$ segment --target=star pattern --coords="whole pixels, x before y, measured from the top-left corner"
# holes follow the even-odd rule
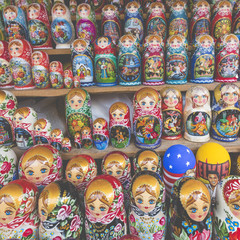
[[[181,158],[181,154],[179,154],[178,153],[177,158]]]
[[[174,167],[171,165],[169,165],[169,169],[172,169]]]
[[[168,153],[167,156],[168,159],[170,157],[170,153]]]
[[[186,163],[187,168],[190,164],[190,162],[188,160]]]

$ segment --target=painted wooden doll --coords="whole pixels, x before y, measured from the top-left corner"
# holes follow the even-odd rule
[[[64,83],[63,78],[64,78],[63,73],[63,66],[61,62],[59,61],[52,61],[50,64],[50,80],[52,88],[54,88],[59,89],[64,87]]]
[[[50,122],[46,119],[44,118],[40,118],[42,119],[38,119],[34,124],[34,129],[35,143],[38,144],[50,144],[51,142],[51,135],[52,127]]]
[[[58,151],[62,150],[62,141],[64,137],[62,131],[63,130],[56,128],[58,129],[53,129],[51,132],[51,145],[57,149]]]
[[[128,234],[126,235],[122,236],[124,237],[119,238],[119,240],[141,240],[141,238],[140,238],[136,235]]]
[[[109,141],[109,136],[108,123],[105,119],[101,118],[97,118],[93,123],[93,139],[95,147],[99,150],[104,150],[108,147]]]
[[[78,76],[82,86],[90,86],[94,85],[94,60],[93,53],[92,49],[88,40],[81,39],[77,39],[73,42],[71,50],[72,65],[73,69],[73,75],[74,77]]]
[[[162,122],[161,103],[161,97],[159,93],[155,90],[151,88],[143,88],[135,93],[133,100],[134,115],[133,116],[133,129],[135,137],[135,145],[140,148],[146,149],[153,149],[159,147],[161,144]]]
[[[0,228],[0,239],[11,239],[34,240],[38,238],[38,230],[39,220],[37,214],[37,201],[38,191],[36,185],[26,180],[16,180],[11,182],[5,186],[0,190],[0,205],[1,209]]]
[[[130,142],[131,136],[131,129],[130,112],[129,108],[126,103],[121,102],[117,102],[113,104],[112,104],[109,110],[109,119],[110,139],[111,143],[113,147],[118,148],[124,148],[128,146]]]
[[[238,1],[237,1],[234,6],[233,11],[233,16],[232,29],[232,33],[235,34],[240,40],[240,2]]]
[[[23,107],[18,109],[17,109],[14,114],[13,119],[14,129],[16,142],[17,146],[21,149],[27,149],[35,145],[34,130],[34,124],[37,120],[37,114],[35,110],[33,108],[29,107]]]
[[[4,90],[0,90],[0,145],[10,146],[14,144],[15,139],[13,121],[13,117],[14,113],[17,108],[17,99],[14,94],[8,91]]]
[[[46,186],[40,195],[38,202],[38,212],[40,220],[39,233],[39,240],[52,239],[84,239],[82,235],[83,223],[83,217],[80,208],[80,202],[78,194],[75,187],[71,183],[66,180],[61,180],[50,183],[47,187]]]
[[[84,149],[89,149],[93,147],[93,142],[92,133],[91,126],[83,126],[81,129],[80,134],[81,132],[81,147],[86,148]]]
[[[144,171],[138,173],[134,175],[130,188],[131,204],[129,217],[130,233],[135,234],[144,239],[144,238],[153,240],[155,239],[164,240],[165,238],[166,226],[167,218],[166,220],[165,199],[165,189],[163,181],[157,173],[149,171]]]
[[[71,69],[67,69],[65,70],[64,71],[64,87],[68,89],[73,88],[73,73]]]
[[[141,63],[141,58],[139,50],[139,44],[137,39],[134,35],[128,34],[123,36],[122,36],[119,41],[118,67],[119,85],[129,86],[136,85],[140,85],[141,83],[141,74],[142,70]]]
[[[73,81],[73,87],[76,88],[80,88],[81,86],[80,77],[78,76],[74,76]]]
[[[143,84],[146,85],[160,85],[164,84],[165,68],[164,47],[164,43],[162,38],[157,35],[148,35],[145,39],[145,45],[144,43],[145,49],[143,55],[142,62],[144,67],[143,68]]]
[[[73,41],[75,37],[75,30],[71,20],[71,17],[70,12],[66,5],[62,3],[55,3],[52,8],[52,20],[51,27],[52,37],[54,41],[56,44],[56,48],[70,48],[70,45]]]
[[[191,239],[200,239],[211,240],[212,234],[212,220],[210,212],[211,198],[208,190],[206,186],[200,181],[192,177],[184,177],[176,181],[172,188],[169,212],[169,232],[171,236],[168,238],[169,240],[178,239],[190,240]]]
[[[14,88],[19,90],[26,89],[32,89],[35,87],[34,84],[32,77],[31,64],[31,58],[32,50],[31,46],[29,42],[23,39],[15,39],[10,42],[8,47],[10,56],[10,69],[13,81],[14,81]]]
[[[127,231],[126,226],[126,214],[124,204],[124,196],[122,186],[119,180],[112,176],[108,175],[101,175],[94,178],[88,185],[86,189],[84,197],[85,207],[86,220],[85,221],[86,239],[96,239],[101,240],[108,239],[110,240],[117,239],[126,234]]]
[[[77,0],[70,0],[69,3],[69,8],[71,15],[72,16],[76,16],[77,6]]]
[[[46,0],[35,0],[36,3],[44,5],[47,10],[48,14],[49,17],[51,15],[52,1]]]
[[[118,8],[114,5],[108,4],[103,7],[102,12],[101,31],[103,36],[110,36],[114,44],[117,44],[120,37],[121,36],[122,36],[121,24],[119,16]]]
[[[109,4],[115,5],[118,9],[119,11],[119,13],[123,14],[125,10],[125,5],[127,2],[127,0],[108,0]]]
[[[219,141],[236,141],[238,138],[239,129],[240,115],[240,111],[239,100],[240,94],[238,86],[234,84],[220,84],[214,89],[214,93],[212,105],[212,138],[213,138]]]
[[[110,37],[104,36],[97,38],[95,44],[94,48],[95,50],[95,77],[97,86],[113,86],[117,84],[117,63],[116,52],[116,48]]]
[[[64,139],[63,137],[62,144],[62,151],[66,153],[71,151],[72,147],[71,142],[69,138],[65,137]]]
[[[169,84],[183,84],[187,83],[188,71],[188,59],[187,50],[188,52],[187,45],[188,47],[187,40],[183,36],[178,34],[179,35],[173,35],[168,38],[166,49],[166,83]]]
[[[200,86],[194,86],[187,90],[184,111],[184,125],[185,127],[184,138],[190,141],[197,142],[206,142],[210,140],[211,115],[210,94],[206,87]]]
[[[50,87],[49,74],[49,57],[47,53],[43,51],[34,51],[32,54],[32,76],[36,87],[39,88],[45,89]]]
[[[236,82],[238,79],[239,56],[239,41],[237,36],[233,34],[226,34],[217,40],[216,45],[216,66],[215,81],[220,82]]]

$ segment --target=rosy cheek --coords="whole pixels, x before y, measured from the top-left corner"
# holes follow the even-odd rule
[[[176,100],[172,103],[177,104],[179,102]]]
[[[194,213],[190,213],[190,215],[189,215],[191,219],[195,220],[196,218],[197,220],[197,215]]]
[[[167,105],[169,102],[168,100],[164,100],[164,101]]]
[[[193,101],[194,103],[198,103],[198,100],[197,99],[193,99]]]
[[[235,103],[238,99],[236,96],[234,99]]]
[[[223,97],[224,102],[225,101],[228,101],[228,97]]]

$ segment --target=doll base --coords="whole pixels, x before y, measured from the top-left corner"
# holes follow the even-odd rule
[[[21,90],[32,89],[37,88],[35,86],[21,87],[14,86],[14,89],[17,90]]]
[[[238,138],[236,137],[229,137],[231,138],[221,137],[216,135],[212,135],[212,138],[219,141],[226,142],[232,142],[237,141]]]
[[[152,86],[158,85],[162,85],[166,83],[163,81],[157,81],[155,82],[144,82],[141,84],[145,85]]]
[[[237,78],[228,78],[224,79],[215,79],[215,82],[220,82],[227,83],[230,82],[228,83],[237,82]]]
[[[95,83],[93,82],[89,82],[91,83],[81,83],[81,85],[82,87],[95,86]]]
[[[203,84],[209,84],[214,82],[214,79],[190,79],[191,84],[192,83]]]
[[[117,85],[117,82],[111,83],[102,83],[96,82],[96,86],[102,87],[106,87],[115,86]]]
[[[141,85],[141,82],[119,82],[119,85],[124,86],[132,86]]]
[[[70,44],[57,44],[56,47],[56,49],[70,49]]]
[[[191,135],[186,132],[184,132],[184,138],[189,141],[194,142],[206,142],[210,140],[210,135],[208,134],[204,136],[195,136]]]
[[[135,143],[136,147],[140,148],[141,149],[154,149],[160,147],[161,143],[161,139],[158,139],[160,140],[156,142],[158,143],[153,144],[149,144],[149,145],[141,143],[138,143],[136,140]]]
[[[178,84],[186,84],[187,82],[187,80],[166,80],[166,83],[169,84],[177,85]]]
[[[183,137],[181,136],[183,135],[179,135],[175,136],[162,136],[162,139],[167,140],[177,140]]]

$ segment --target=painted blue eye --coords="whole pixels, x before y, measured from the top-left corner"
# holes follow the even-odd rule
[[[229,93],[226,93],[223,95],[228,96],[229,96]]]
[[[99,130],[101,127],[102,126],[98,126]]]
[[[204,207],[203,210],[205,213],[207,211],[207,207]]]
[[[32,176],[34,173],[34,172],[30,170],[29,172],[28,170],[28,175]]]
[[[112,175],[112,171],[108,171],[108,174],[111,175]]]
[[[79,175],[77,175],[77,179],[81,179],[81,176]]]
[[[152,204],[150,205],[154,204],[154,200],[149,200],[149,204]]]
[[[90,205],[90,208],[92,211],[96,208],[94,206]]]
[[[155,167],[152,167],[153,172],[155,169]]]
[[[19,116],[19,120],[22,120],[24,118],[20,117]]]
[[[146,167],[144,167],[143,170],[148,170],[148,168]]]
[[[235,96],[237,96],[237,94],[235,93],[232,94]]]
[[[102,211],[102,212],[106,210],[106,208],[104,207],[100,207],[100,211]]]
[[[195,208],[193,208],[191,209],[192,213],[196,213],[197,209]]]
[[[155,104],[154,103],[152,100],[150,103],[151,106]]]
[[[74,102],[72,99],[71,101],[72,105]]]
[[[116,172],[118,176],[119,175],[121,174],[121,171],[118,171]]]
[[[47,169],[43,168],[45,169],[41,169],[41,173],[46,173]]]
[[[82,100],[78,100],[78,103],[82,103]]]
[[[195,99],[199,97],[197,96],[196,94],[194,97]]]
[[[44,217],[46,214],[47,213],[43,210],[41,210],[41,213]]]
[[[146,104],[146,102],[142,102],[142,105],[145,106]]]
[[[139,198],[138,200],[137,198],[137,203],[142,204],[143,202],[143,200]]]
[[[234,208],[235,210],[239,210],[240,208],[240,206],[236,204],[234,204]]]
[[[170,98],[167,96],[164,98],[168,100]]]
[[[68,177],[69,178],[71,178],[71,174],[69,172]]]
[[[119,114],[120,117],[124,116],[122,115],[124,114]]]
[[[113,117],[116,117],[116,114],[113,114]]]
[[[9,216],[10,215],[12,214],[12,211],[8,210],[4,212],[6,213],[5,214]]]

